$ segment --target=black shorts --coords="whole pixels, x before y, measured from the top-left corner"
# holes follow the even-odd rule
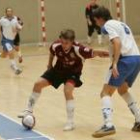
[[[19,46],[20,44],[20,36],[18,32],[17,35],[15,37],[14,42],[14,46]]]
[[[75,87],[80,87],[82,85],[82,81],[80,79],[80,75],[76,74],[72,74],[70,73],[66,75],[58,74],[56,70],[52,69],[48,70],[41,76],[41,77],[49,81],[53,87],[57,89],[62,83],[64,84],[68,81],[73,81],[75,85]]]

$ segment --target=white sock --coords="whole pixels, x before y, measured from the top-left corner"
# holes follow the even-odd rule
[[[71,122],[69,123],[74,122],[74,108],[75,110],[74,100],[67,100],[66,103],[67,116],[68,122]]]
[[[102,35],[98,35],[98,43],[101,44],[102,42]]]
[[[22,55],[20,50],[17,52],[18,56],[19,57],[23,56]]]
[[[33,92],[29,98],[28,105],[27,111],[28,110],[32,112],[33,112],[33,109],[37,101],[40,96],[40,93]]]
[[[18,68],[15,60],[14,59],[10,59],[11,65],[14,70],[17,70]]]
[[[128,93],[123,94],[122,97],[126,102],[127,103],[130,110],[133,114],[135,116],[136,122],[140,122],[140,109],[137,104],[137,103],[131,93],[128,92]]]
[[[113,113],[112,106],[111,97],[109,96],[104,96],[102,99],[102,107],[103,107],[102,111],[105,125],[108,127],[112,127],[113,126],[112,119],[112,111]]]
[[[87,43],[89,43],[89,45],[92,41],[91,37],[89,35],[87,38]]]

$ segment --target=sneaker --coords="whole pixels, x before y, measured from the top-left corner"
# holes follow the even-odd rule
[[[134,127],[133,125],[132,131],[136,132],[140,132],[140,122],[135,122]]]
[[[21,55],[18,60],[20,64],[21,63],[23,62],[23,59]]]
[[[114,126],[110,127],[108,127],[105,125],[100,128],[102,129],[100,129],[93,134],[92,136],[96,138],[105,137],[103,136],[111,135],[116,133],[115,127]]]
[[[18,68],[17,70],[14,66],[15,65],[12,65],[10,66],[13,71],[15,71],[15,74],[18,75],[22,73],[22,70]]]
[[[70,122],[66,123],[66,125],[64,127],[63,131],[71,131],[75,129],[75,126],[73,122]]]
[[[24,110],[24,111],[20,113],[17,117],[19,118],[23,118],[27,115],[29,115],[33,114],[33,112],[28,110]]]
[[[18,75],[22,73],[22,70],[21,69],[17,69],[15,72],[16,75]]]

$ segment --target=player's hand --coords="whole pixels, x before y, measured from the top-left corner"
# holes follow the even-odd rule
[[[112,74],[114,78],[118,78],[119,74],[118,69],[116,64],[114,64],[112,68]]]
[[[91,27],[92,23],[90,20],[89,21],[88,19],[88,23]]]
[[[51,65],[47,65],[47,70],[49,70],[54,66]]]

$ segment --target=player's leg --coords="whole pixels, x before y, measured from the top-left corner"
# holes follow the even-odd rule
[[[18,115],[19,118],[23,118],[24,116],[28,114],[33,113],[33,110],[35,105],[41,94],[42,89],[45,87],[49,86],[50,84],[50,83],[47,79],[41,78],[34,84],[33,90],[30,96],[28,101],[27,108],[26,107],[25,111]]]
[[[6,50],[5,52],[4,49],[0,54],[1,59],[2,58],[6,58],[8,54]]]
[[[101,28],[96,25],[95,26],[96,30],[98,34],[98,42],[100,46],[102,43],[102,39]]]
[[[3,51],[7,52],[7,57],[8,55],[10,60],[11,66],[11,68],[15,71],[15,75],[16,73],[17,75],[21,73],[23,71],[19,69],[16,63],[15,58],[13,46],[13,41],[4,39],[5,40],[2,40]]]
[[[65,131],[73,130],[75,126],[74,125],[74,111],[75,107],[74,102],[73,92],[75,85],[76,84],[72,81],[67,81],[65,84],[64,88],[64,92],[66,100],[66,104],[67,118],[67,122],[64,128],[64,132]]]
[[[22,63],[23,60],[20,47],[20,37],[19,33],[18,33],[15,38],[14,43],[15,48],[14,46],[14,48],[16,51],[18,55],[19,61],[19,63]]]
[[[13,49],[9,51],[8,50],[8,55],[10,60],[11,66],[11,67],[15,72],[15,74],[19,75],[22,71],[17,65],[15,59],[14,50]]]
[[[108,135],[114,134],[115,132],[115,128],[112,121],[112,107],[111,96],[120,85],[122,85],[126,77],[128,71],[126,66],[120,61],[119,60],[117,67],[118,65],[119,77],[115,78],[114,78],[112,74],[112,70],[110,66],[110,68],[109,73],[108,71],[107,78],[105,84],[101,93],[102,108],[102,112],[104,120],[104,124],[102,128],[97,131],[93,134],[93,137],[102,137]]]
[[[87,43],[90,44],[91,44],[92,40],[91,38],[94,31],[94,29],[92,25],[88,25],[88,32]]]
[[[111,97],[114,92],[115,92],[116,88],[116,87],[108,85],[109,84],[105,84],[101,93],[102,110],[103,119],[104,121],[104,125],[91,136],[96,137],[102,137],[108,135],[114,134],[115,132],[115,128],[112,121],[112,113],[113,111]]]
[[[132,85],[137,77],[140,71],[140,57],[139,59],[137,58],[138,59],[136,63],[134,63],[130,66],[129,70],[131,70],[129,75],[123,84],[118,88],[118,92],[126,102],[127,103],[129,108],[135,117],[135,123],[133,129],[132,127],[132,131],[136,131],[140,132],[140,108],[139,108],[135,99],[133,96],[128,90]]]
[[[67,81],[65,84],[64,88],[64,92],[66,101],[66,106],[67,118],[67,122],[64,128],[64,131],[69,131],[74,129],[75,128],[74,121],[74,112],[75,106],[74,101],[73,92],[75,85],[76,84],[72,81]]]

